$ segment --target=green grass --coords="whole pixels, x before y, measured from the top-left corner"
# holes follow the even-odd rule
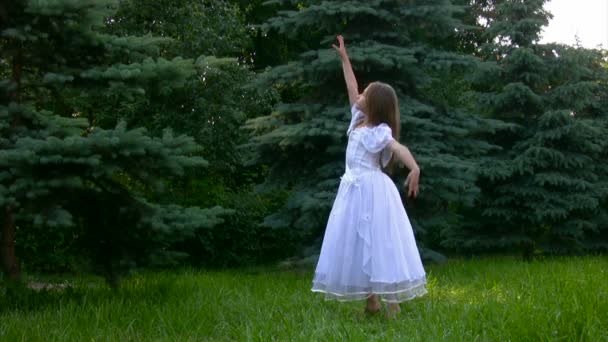
[[[599,257],[546,259],[527,263],[508,258],[466,261],[458,260],[428,267],[428,296],[402,304],[402,313],[397,320],[388,320],[380,315],[369,317],[363,314],[363,302],[341,303],[324,301],[322,295],[310,293],[312,271],[245,270],[217,272],[187,271],[142,274],[129,278],[116,293],[95,280],[92,284],[90,279],[77,281],[74,289],[57,292],[26,293],[17,298],[0,297],[0,341],[42,341],[65,340],[135,341],[148,340],[187,341],[191,340],[298,341],[552,341],[608,341],[608,260]]]

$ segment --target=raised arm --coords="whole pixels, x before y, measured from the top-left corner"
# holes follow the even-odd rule
[[[343,36],[339,35],[337,38],[339,45],[332,44],[332,46],[339,54],[341,58],[342,62],[344,77],[346,82],[349,100],[351,106],[357,101],[359,94],[358,89],[358,85],[345,47],[344,40]]]
[[[407,147],[401,144],[396,141],[392,141],[388,147],[398,160],[400,160],[410,171],[407,177],[406,182],[408,189],[408,196],[412,197],[416,197],[418,193],[420,170],[413,156]]]

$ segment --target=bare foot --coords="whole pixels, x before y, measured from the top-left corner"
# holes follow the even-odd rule
[[[377,295],[373,294],[368,297],[367,301],[367,305],[365,311],[373,314],[379,312],[381,308],[381,305]]]
[[[388,303],[387,308],[387,317],[391,319],[392,319],[396,318],[401,311],[400,304],[398,303]]]

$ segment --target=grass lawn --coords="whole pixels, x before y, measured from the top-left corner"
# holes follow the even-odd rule
[[[601,257],[543,259],[528,263],[509,258],[470,260],[453,260],[441,265],[428,266],[429,293],[424,297],[402,304],[402,313],[397,320],[387,320],[381,315],[369,317],[363,314],[363,302],[348,303],[326,302],[321,295],[309,292],[313,271],[245,270],[217,271],[181,271],[139,274],[129,278],[117,292],[108,289],[97,279],[81,279],[73,282],[75,286],[61,291],[24,292],[16,299],[3,294],[0,298],[0,341],[51,341],[56,340],[79,341],[139,341],[143,340],[192,341],[196,340],[313,341],[608,341],[608,259]]]

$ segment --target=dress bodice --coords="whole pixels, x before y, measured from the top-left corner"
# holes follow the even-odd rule
[[[346,153],[346,170],[357,171],[378,170],[382,166],[386,166],[391,159],[392,153],[386,148],[390,142],[394,140],[392,136],[392,130],[387,124],[383,123],[377,126],[371,127],[364,126],[356,128],[365,119],[365,115],[355,103],[351,110],[352,116],[348,131],[348,143]]]

